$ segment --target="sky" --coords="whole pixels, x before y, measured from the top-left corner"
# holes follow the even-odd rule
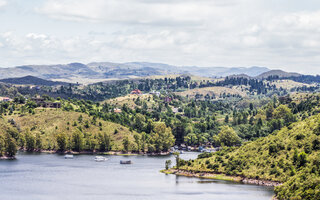
[[[143,61],[165,63],[180,66],[195,66],[212,67],[216,66],[233,67],[243,67],[258,66],[310,74],[320,74],[320,0],[164,0],[0,0],[0,67],[11,67],[19,65],[38,64],[52,64],[78,62],[86,63],[93,62],[120,62]]]

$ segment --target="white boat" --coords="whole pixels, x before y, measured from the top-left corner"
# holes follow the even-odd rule
[[[95,156],[94,160],[97,162],[101,162],[109,160],[108,159],[108,158],[101,156]]]
[[[73,159],[73,155],[68,154],[63,157],[66,159]]]

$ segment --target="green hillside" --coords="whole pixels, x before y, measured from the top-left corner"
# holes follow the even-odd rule
[[[61,109],[44,109],[38,108],[34,115],[14,115],[6,117],[8,120],[13,118],[15,122],[20,128],[22,133],[29,132],[34,135],[40,134],[42,142],[42,149],[57,149],[57,144],[53,142],[55,137],[59,134],[64,133],[68,136],[75,132],[80,130],[83,133],[84,137],[89,140],[84,143],[86,143],[83,148],[85,150],[91,149],[90,145],[98,144],[98,140],[99,134],[105,134],[109,135],[112,142],[112,150],[122,150],[122,141],[124,137],[129,137],[129,139],[133,141],[133,136],[134,132],[130,132],[129,129],[118,124],[97,119],[94,119],[83,113],[62,111]]]
[[[9,154],[5,151],[8,147],[7,140],[12,138],[17,148],[22,148],[28,151],[52,150],[67,151],[71,150],[74,151],[120,151],[125,150],[134,151],[136,148],[133,135],[137,133],[121,125],[115,123],[102,120],[91,117],[84,113],[80,113],[71,111],[64,111],[60,109],[47,109],[37,108],[33,114],[28,113],[22,114],[15,112],[13,114],[4,116],[0,120],[0,126],[1,130],[0,135],[0,155]],[[128,139],[128,148],[124,149],[123,141]]]
[[[236,175],[251,178],[266,180],[278,181],[284,184],[275,188],[278,199],[282,200],[295,199],[320,199],[320,115],[317,115],[300,122],[294,123],[264,138],[261,138],[253,142],[249,142],[238,148],[227,148],[222,151],[210,155],[202,156],[208,158],[203,158],[192,161],[185,162],[181,169],[200,172],[205,172],[222,173],[228,175]]]

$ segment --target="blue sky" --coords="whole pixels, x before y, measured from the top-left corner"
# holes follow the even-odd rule
[[[220,66],[232,67],[239,66],[262,66],[310,74],[320,74],[320,0],[314,0],[198,0],[0,0],[0,67],[10,67],[18,65],[35,64],[51,64],[75,62],[89,63],[95,61],[125,62],[136,61],[162,62],[175,65]]]

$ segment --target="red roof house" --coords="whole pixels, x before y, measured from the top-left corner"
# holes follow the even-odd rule
[[[132,94],[134,94],[139,95],[143,93],[138,89],[134,89],[136,90],[132,90],[131,93]]]

